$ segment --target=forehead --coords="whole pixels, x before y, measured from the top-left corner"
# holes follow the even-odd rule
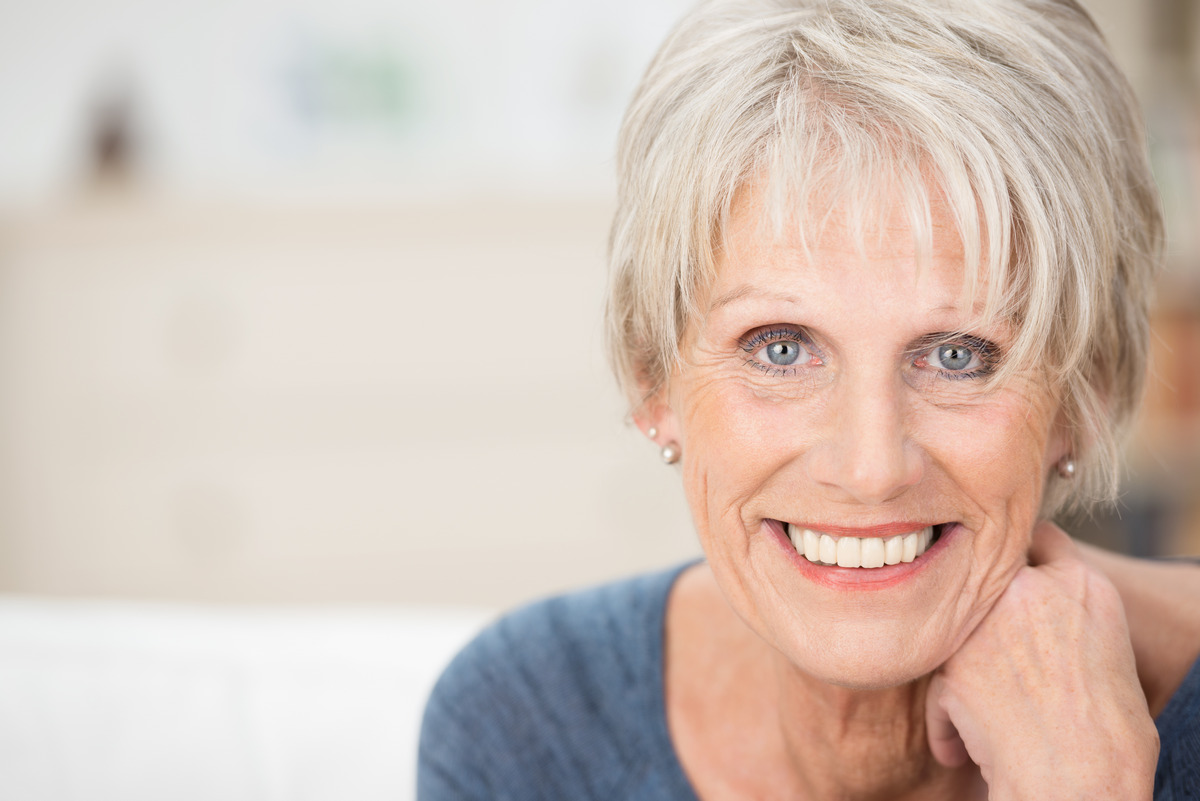
[[[838,199],[825,194],[813,195],[800,210],[793,206],[781,211],[772,205],[768,192],[750,183],[735,195],[716,251],[715,270],[706,299],[709,312],[740,299],[771,292],[803,292],[815,282],[834,292],[853,293],[869,281],[873,290],[916,295],[941,307],[952,308],[964,314],[976,312],[981,307],[986,286],[970,281],[962,238],[950,208],[939,195],[931,193],[925,215],[913,215],[910,204],[898,192],[880,195],[865,203],[844,194]]]

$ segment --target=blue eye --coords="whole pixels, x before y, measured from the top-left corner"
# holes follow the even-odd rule
[[[762,349],[765,359],[775,366],[788,366],[793,364],[799,359],[803,349],[798,342],[785,340],[772,343]]]
[[[974,337],[966,337],[956,341],[939,344],[920,354],[918,358],[918,366],[925,366],[936,370],[941,376],[952,379],[981,377],[992,373],[998,358],[996,346],[985,340]]]
[[[928,360],[932,365],[941,369],[958,372],[971,369],[982,365],[980,358],[970,348],[956,344],[950,344],[937,347],[931,353],[932,358]]]
[[[739,340],[739,346],[752,357],[747,360],[747,364],[774,375],[791,374],[793,368],[798,368],[810,363],[819,363],[813,348],[809,343],[807,337],[802,331],[790,327],[759,330]]]

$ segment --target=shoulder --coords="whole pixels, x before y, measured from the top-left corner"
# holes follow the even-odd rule
[[[673,569],[538,602],[507,615],[481,632],[451,663],[437,683],[426,708],[421,735],[417,795],[423,801],[440,801],[445,798],[601,798],[614,796],[666,740],[661,688],[663,616],[667,597],[680,568]]]
[[[1161,747],[1155,781],[1155,801],[1179,801],[1183,799],[1200,798],[1200,659],[1192,667],[1182,683],[1156,721],[1159,733]]]
[[[1170,561],[1138,560],[1106,553],[1092,548],[1083,548],[1084,557],[1110,579],[1120,594],[1124,607],[1140,678],[1159,733],[1160,750],[1154,798],[1158,801],[1177,801],[1200,797],[1200,565],[1188,560]]]
[[[1156,715],[1162,712],[1200,655],[1200,564],[1186,560],[1169,561],[1136,559],[1112,553],[1090,546],[1080,545],[1080,553],[1084,561],[1104,574],[1117,590],[1122,602],[1140,678],[1152,713]]]

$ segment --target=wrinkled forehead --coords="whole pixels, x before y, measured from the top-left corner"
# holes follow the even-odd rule
[[[1013,300],[1011,247],[996,248],[998,242],[1008,242],[1008,222],[997,209],[979,202],[980,193],[971,177],[951,165],[948,172],[928,157],[903,152],[862,154],[828,152],[818,161],[800,162],[794,154],[776,155],[732,193],[714,242],[715,267],[738,237],[744,243],[748,237],[797,251],[810,261],[818,251],[841,251],[886,269],[888,264],[915,264],[917,272],[941,269],[954,262],[957,272],[958,304],[984,322],[1020,316]]]
[[[937,309],[943,322],[953,320],[950,327],[976,330],[989,324],[982,317],[984,294],[969,295],[962,238],[943,203],[932,204],[929,230],[917,233],[902,202],[882,197],[858,217],[848,195],[833,201],[823,195],[814,195],[803,211],[790,206],[780,214],[773,214],[762,183],[743,186],[733,199],[710,283],[701,295],[698,311],[701,324],[732,302],[807,297],[818,285],[849,300],[865,293],[881,293],[886,297],[907,297],[924,309]],[[919,238],[927,233],[928,251],[918,254]]]

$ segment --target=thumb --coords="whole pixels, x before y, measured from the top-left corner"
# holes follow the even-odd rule
[[[945,681],[940,674],[935,674],[931,680],[926,697],[926,725],[928,741],[932,754],[939,763],[950,768],[958,767],[966,763],[969,757],[965,744],[944,705],[946,690]]]

